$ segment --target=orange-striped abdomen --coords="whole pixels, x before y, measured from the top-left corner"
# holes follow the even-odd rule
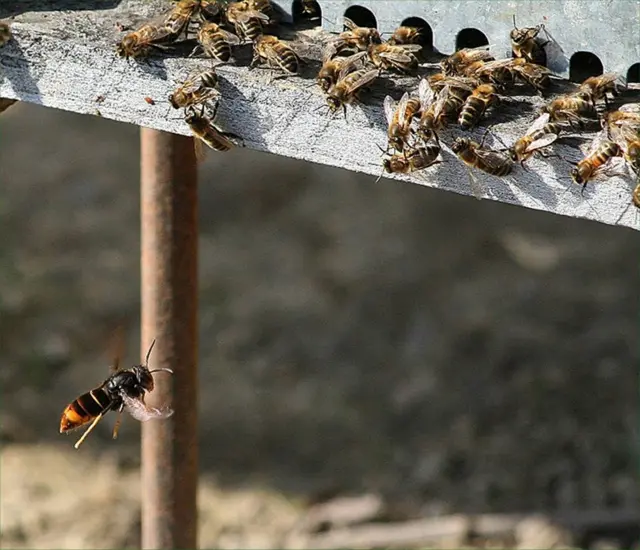
[[[60,423],[60,434],[81,426],[91,421],[101,413],[105,412],[112,403],[112,399],[103,387],[99,387],[84,394],[79,397],[67,406],[63,412]]]

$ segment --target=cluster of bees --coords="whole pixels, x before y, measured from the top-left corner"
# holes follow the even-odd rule
[[[277,18],[273,4],[268,0],[242,0],[225,4],[214,0],[178,0],[168,12],[124,36],[117,46],[117,55],[126,58],[146,58],[154,49],[165,50],[173,46],[183,38],[195,33],[196,46],[190,55],[201,54],[219,63],[227,63],[233,55],[232,48],[245,44],[253,44],[252,67],[261,62],[290,74],[298,74],[300,59],[297,53],[285,42],[275,36],[264,33],[276,24]],[[219,94],[216,88],[218,80],[214,67],[187,79],[169,97],[170,104],[175,108],[184,110],[185,120],[197,139],[196,144],[202,143],[217,151],[226,151],[235,146],[236,136],[222,131],[215,123]],[[302,6],[309,11],[309,1]],[[205,113],[210,107],[210,114]]]
[[[388,141],[382,163],[387,174],[416,172],[442,162],[442,147],[448,147],[468,168],[473,183],[472,168],[500,177],[508,175],[516,163],[523,164],[534,155],[550,156],[549,147],[559,139],[600,120],[603,130],[594,141],[590,152],[570,171],[571,179],[582,186],[603,174],[619,159],[639,174],[640,105],[628,104],[615,111],[609,111],[609,96],[616,96],[626,89],[624,81],[613,73],[588,78],[572,92],[548,101],[525,134],[509,147],[494,149],[483,146],[488,130],[480,143],[463,136],[455,137],[449,147],[440,136],[451,125],[467,131],[478,126],[494,112],[504,96],[525,86],[543,97],[552,85],[551,72],[544,66],[546,45],[553,40],[542,25],[518,29],[514,19],[514,27],[510,34],[513,57],[495,60],[488,46],[462,49],[440,61],[437,72],[421,78],[415,92],[405,93],[398,102],[389,96],[385,97],[383,106],[388,128]],[[224,4],[219,0],[174,0],[174,5],[168,13],[126,35],[118,45],[118,54],[124,57],[145,57],[153,49],[165,49],[189,33],[194,34],[197,43],[192,55],[199,52],[219,63],[227,63],[232,56],[232,48],[244,44],[253,44],[252,67],[259,63],[287,75],[299,74],[302,59],[295,47],[272,34],[278,20],[277,8],[268,0],[242,0]],[[362,27],[345,18],[345,30],[326,43],[316,82],[324,94],[329,110],[335,112],[360,100],[360,94],[384,74],[417,75],[422,41],[421,29],[401,26],[385,41],[376,28]],[[214,150],[226,151],[235,145],[234,137],[216,126],[214,120],[219,97],[215,67],[188,79],[172,93],[168,100],[175,109],[184,108],[185,120],[198,140]],[[305,0],[302,8],[312,14],[313,0]],[[634,202],[640,207],[640,187],[634,191]],[[207,116],[204,109],[215,100],[212,114]]]

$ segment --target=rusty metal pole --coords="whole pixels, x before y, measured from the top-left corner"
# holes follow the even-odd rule
[[[172,368],[175,376],[159,373],[155,375],[156,389],[148,395],[149,404],[156,405],[171,403],[175,412],[169,419],[146,421],[142,426],[142,549],[197,549],[197,489],[198,467],[197,428],[197,266],[198,225],[197,220],[197,168],[192,139],[141,127],[141,281],[142,313],[141,350],[143,358],[154,338],[156,343],[150,359],[150,368]]]

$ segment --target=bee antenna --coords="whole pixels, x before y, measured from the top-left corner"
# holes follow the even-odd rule
[[[170,369],[166,368],[157,368],[159,369],[154,369],[149,371],[149,373],[160,372],[160,371],[165,372],[167,372],[171,374],[174,374],[174,371]]]
[[[382,177],[384,173],[384,167],[382,171],[380,174],[377,179],[376,179],[374,183],[378,183]]]
[[[514,28],[517,29],[516,20],[516,16],[514,12],[513,16],[513,20]]]
[[[156,340],[157,339],[154,339],[147,353],[145,360],[145,366],[148,366],[148,363],[151,352],[155,344]]]

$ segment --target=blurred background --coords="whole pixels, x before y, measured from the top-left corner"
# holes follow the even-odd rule
[[[200,172],[200,543],[202,548],[270,548],[352,544],[349,535],[387,529],[389,548],[409,520],[441,520],[443,536],[416,542],[416,546],[640,547],[638,531],[628,519],[640,508],[638,437],[638,232],[474,199],[245,150],[209,155]],[[139,423],[126,417],[117,441],[110,440],[114,417],[102,422],[77,452],[72,448],[77,437],[58,434],[59,417],[66,404],[107,377],[112,355],[108,342],[119,325],[126,329],[126,365],[139,359],[139,136],[137,127],[18,103],[0,117],[1,242],[0,253],[0,383],[2,388],[1,541],[4,548],[110,548],[139,546]],[[498,514],[525,516],[499,536],[446,531],[450,514]],[[573,529],[546,521],[541,514],[579,518]]]

